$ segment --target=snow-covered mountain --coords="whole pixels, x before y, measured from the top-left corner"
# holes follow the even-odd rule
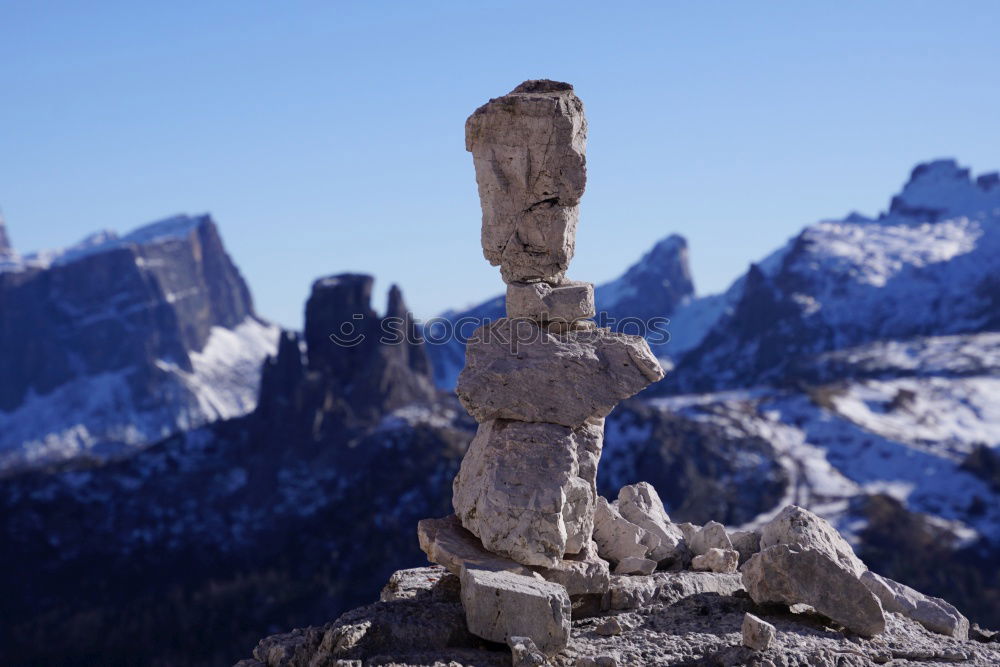
[[[794,381],[800,368],[821,353],[879,340],[1000,329],[1000,188],[995,173],[973,178],[952,160],[939,160],[916,167],[901,193],[893,198],[889,211],[873,220],[854,214],[843,220],[819,222],[806,228],[768,261],[752,267],[735,288],[740,293],[727,314],[709,328],[699,345],[683,356],[671,378],[664,382],[659,390],[679,393]]]
[[[121,238],[113,232],[100,232],[71,247],[20,256],[13,250],[0,221],[0,412],[0,471],[78,456],[109,457],[217,419],[233,418],[254,409],[262,361],[275,351],[278,329],[255,316],[248,288],[226,252],[211,217],[180,215],[141,227]]]

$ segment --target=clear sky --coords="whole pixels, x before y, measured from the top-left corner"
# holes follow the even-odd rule
[[[416,315],[426,317],[497,294],[503,285],[478,248],[480,216],[471,158],[464,150],[464,119],[479,105],[531,77],[573,82],[589,118],[588,175],[572,277],[601,282],[615,277],[657,240],[675,231],[688,237],[698,291],[716,292],[807,223],[857,210],[871,215],[884,208],[917,161],[954,156],[976,172],[1000,169],[1000,2],[486,2],[48,2],[1,0],[0,14],[0,201],[14,243],[22,252],[72,243],[98,228],[122,231],[174,213],[212,213],[264,316],[298,329],[310,283],[321,275],[355,270],[376,274],[380,310],[390,281],[399,283]]]

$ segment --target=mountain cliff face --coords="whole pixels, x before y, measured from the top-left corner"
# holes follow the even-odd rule
[[[248,288],[225,251],[216,226],[209,216],[178,216],[140,228],[122,238],[105,231],[72,248],[21,257],[10,251],[0,269],[0,422],[0,468],[6,469],[80,455],[107,457],[215,419],[238,416],[253,408],[261,361],[273,348],[278,331],[255,316]]]

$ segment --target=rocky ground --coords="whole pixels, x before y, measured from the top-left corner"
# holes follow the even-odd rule
[[[609,601],[619,606],[637,598],[628,594],[638,588],[653,592],[651,599],[635,609],[611,609],[583,618],[574,618],[569,645],[549,660],[552,665],[580,667],[596,665],[806,665],[840,667],[877,664],[906,665],[958,664],[1000,665],[1000,637],[975,629],[969,634],[979,639],[960,640],[933,633],[900,614],[886,613],[886,631],[872,639],[857,636],[812,613],[793,613],[788,607],[755,605],[735,575],[706,572],[659,572],[646,576],[613,576]],[[512,651],[507,646],[483,641],[467,632],[458,578],[442,568],[434,566],[396,572],[381,593],[381,601],[349,611],[327,626],[299,629],[262,639],[251,657],[238,663],[239,667],[305,667],[371,665],[511,665]],[[776,633],[768,648],[760,652],[743,645],[742,625],[748,612],[775,626]],[[515,664],[535,665],[530,655]]]

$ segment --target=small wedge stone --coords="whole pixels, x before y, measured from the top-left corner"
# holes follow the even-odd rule
[[[679,528],[672,523],[654,487],[645,482],[621,487],[618,496],[618,510],[624,518],[639,526],[659,539],[658,547],[650,551],[649,558],[658,561],[662,561],[673,556],[684,539],[683,534]]]
[[[506,311],[508,319],[525,318],[541,322],[563,322],[570,323],[595,316],[594,288],[592,283],[570,281],[556,286],[544,282],[528,283],[512,283],[508,285],[506,297]]]
[[[711,548],[703,554],[693,557],[691,565],[693,570],[698,571],[707,571],[719,573],[735,573],[738,567],[739,553],[732,549]]]
[[[775,636],[776,630],[774,626],[751,614],[746,613],[742,625],[742,644],[756,651],[763,651],[767,650]]]
[[[645,558],[635,557],[627,557],[619,561],[613,572],[617,575],[649,575],[656,569],[657,561]]]

